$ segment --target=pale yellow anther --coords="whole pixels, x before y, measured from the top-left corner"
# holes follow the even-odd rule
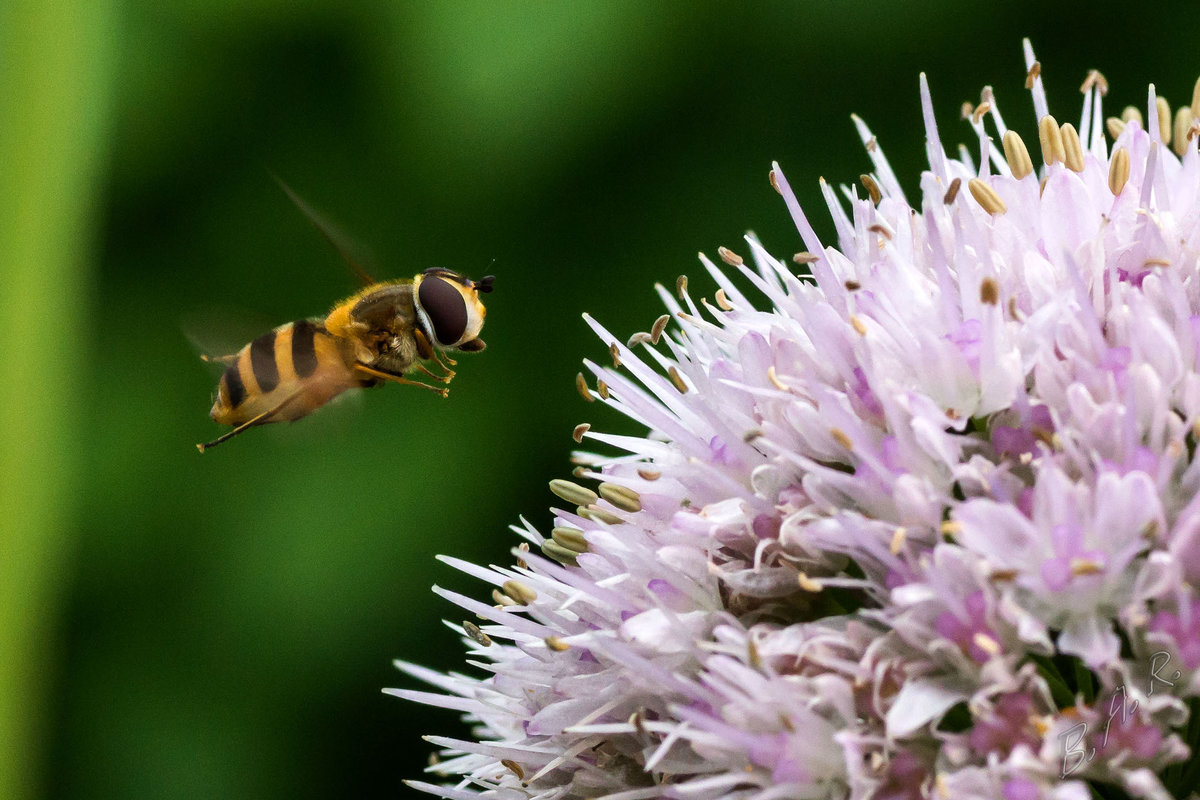
[[[974,111],[974,105],[968,101],[964,101],[961,105],[960,110],[960,117],[964,120],[971,118]]]
[[[1172,129],[1172,117],[1169,104],[1165,97],[1156,96],[1156,105],[1157,119],[1161,140],[1164,145],[1169,145],[1171,141]]]
[[[779,379],[774,365],[770,365],[767,370],[767,377],[774,387],[782,391],[789,391],[790,387]]]
[[[1060,128],[1064,151],[1064,162],[1071,171],[1078,173],[1083,172],[1085,165],[1083,147],[1079,136],[1074,126],[1067,122]]]
[[[733,310],[733,306],[729,301],[723,288],[718,288],[715,294],[715,299],[718,307],[725,311],[729,311]]]
[[[989,214],[994,216],[1006,213],[1007,207],[993,188],[986,182],[979,178],[972,178],[968,185],[971,194],[978,204]]]
[[[943,536],[949,537],[953,537],[959,534],[962,530],[962,525],[960,522],[953,520],[947,520],[941,523],[940,531]]]
[[[1015,179],[1021,180],[1034,172],[1034,167],[1026,146],[1019,134],[1013,130],[1008,130],[1004,135],[1002,141],[1005,158]]]
[[[731,266],[741,266],[744,262],[743,258],[723,245],[718,248],[718,254],[725,263]]]
[[[1173,149],[1176,154],[1182,157],[1187,151],[1189,140],[1188,134],[1194,119],[1193,112],[1189,106],[1182,106],[1177,110],[1174,120],[1172,142]]]
[[[549,649],[556,652],[562,652],[569,649],[569,645],[558,636],[551,635],[545,638],[544,642]]]
[[[519,604],[528,605],[536,601],[538,595],[532,588],[521,582],[514,580],[508,580],[503,583],[501,587],[503,592]]]
[[[687,275],[681,275],[677,278],[676,285],[676,289],[678,296],[682,299],[686,299],[687,294],[688,280]]]
[[[1039,121],[1039,139],[1042,151],[1044,164],[1048,166],[1064,161],[1065,155],[1061,129],[1053,116],[1047,115]]]
[[[574,427],[572,437],[576,443],[581,443],[583,436],[591,427],[589,423],[582,423]]]
[[[1122,121],[1128,124],[1131,121],[1136,120],[1144,129],[1144,120],[1143,115],[1140,109],[1131,105],[1126,107],[1122,110],[1121,117]]]
[[[556,527],[552,529],[552,538],[554,542],[563,547],[577,553],[587,552],[589,547],[582,531],[576,528],[566,527]]]
[[[601,398],[607,400],[610,396],[609,386],[602,380],[597,380],[597,392]]]
[[[798,575],[798,584],[802,590],[812,593],[816,593],[823,590],[823,584],[817,580],[811,578],[801,571]]]
[[[850,438],[845,432],[838,428],[830,428],[830,436],[842,447],[847,450],[853,450],[853,445],[852,441]]]
[[[592,490],[570,481],[563,479],[555,479],[549,482],[549,489],[558,497],[570,503],[578,505],[588,505],[596,502],[599,496]]]
[[[850,318],[850,322],[855,331],[861,336],[866,336],[868,330],[865,324],[859,317],[852,315]]]
[[[982,102],[971,114],[972,121],[977,124],[981,121],[983,116],[991,110],[991,104],[987,102]]]
[[[618,368],[621,366],[620,349],[616,342],[611,342],[609,348],[610,357],[613,363],[614,368]]]
[[[1130,157],[1127,149],[1122,147],[1117,149],[1112,155],[1108,177],[1108,186],[1111,192],[1116,196],[1120,195],[1130,177]]]
[[[793,262],[799,265],[806,265],[815,263],[819,260],[819,256],[807,251],[801,251],[793,255]]]
[[[902,549],[907,537],[907,531],[905,527],[897,527],[894,532],[889,546],[889,550],[892,555],[898,555]]]
[[[641,510],[640,496],[637,492],[621,485],[605,482],[598,486],[600,496],[619,509],[632,513]]]
[[[485,633],[476,625],[469,621],[464,621],[462,625],[465,632],[470,639],[484,648],[492,646],[492,641],[489,636]]]
[[[994,638],[982,632],[977,632],[972,636],[972,641],[978,648],[982,650],[990,656],[995,656],[1001,652],[1001,646]]]
[[[1115,140],[1120,136],[1126,127],[1126,123],[1122,120],[1116,117],[1110,117],[1105,121],[1106,129],[1110,137]]]
[[[1070,569],[1073,575],[1078,576],[1084,576],[1097,574],[1103,571],[1103,565],[1093,559],[1083,558],[1073,558],[1070,562]]]
[[[643,480],[650,481],[658,480],[662,475],[661,471],[649,468],[638,468],[637,473]]]

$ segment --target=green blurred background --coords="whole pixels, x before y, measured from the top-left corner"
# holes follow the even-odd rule
[[[580,358],[605,355],[579,318],[587,309],[624,337],[661,314],[651,284],[697,270],[695,251],[733,247],[750,227],[780,256],[801,248],[766,170],[778,158],[827,242],[832,240],[815,181],[851,181],[870,167],[848,119],[853,110],[867,118],[910,192],[923,149],[916,74],[928,71],[946,142],[970,140],[957,109],[993,83],[1009,124],[1034,137],[1019,37],[1033,36],[1059,118],[1078,118],[1078,85],[1089,67],[1101,67],[1113,85],[1109,108],[1144,102],[1148,80],[1175,103],[1191,99],[1199,21],[1188,5],[1095,8],[1086,20],[1046,5],[929,3],[474,3],[236,0],[8,2],[0,6],[0,374],[0,525],[0,798],[308,798],[404,796],[403,777],[419,777],[429,749],[419,734],[462,731],[454,715],[404,704],[379,692],[404,680],[389,663],[396,656],[443,668],[461,667],[461,645],[439,619],[463,617],[428,591],[434,582],[482,595],[482,588],[433,560],[438,553],[503,562],[516,539],[505,527],[523,513],[545,528],[548,479],[565,474],[574,424],[621,425],[573,390]],[[246,338],[282,321],[321,312],[357,285],[269,177],[270,170],[372,250],[383,276],[404,277],[432,265],[497,276],[482,355],[463,358],[449,400],[391,386],[296,423],[257,430],[202,457],[192,446],[220,432],[207,418],[215,379],[181,332],[197,319],[241,319]]]

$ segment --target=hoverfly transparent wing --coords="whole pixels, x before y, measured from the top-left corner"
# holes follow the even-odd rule
[[[363,247],[309,205],[284,181],[278,176],[271,172],[272,177],[292,202],[334,248],[345,263],[355,274],[366,287],[378,283],[361,265],[362,261],[370,261],[369,255],[365,252]]]

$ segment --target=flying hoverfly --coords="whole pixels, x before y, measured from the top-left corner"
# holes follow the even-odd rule
[[[456,272],[439,268],[427,269],[410,279],[387,282],[374,282],[354,262],[328,226],[280,180],[283,189],[369,285],[333,307],[326,316],[286,323],[259,337],[231,355],[204,359],[226,364],[210,414],[213,420],[234,429],[209,442],[196,445],[201,453],[255,426],[302,418],[347,390],[377,386],[387,382],[423,387],[446,396],[456,362],[444,351],[478,352],[486,347],[479,335],[487,312],[479,296],[491,292],[494,275],[474,281]],[[413,370],[442,385],[436,386],[405,376]]]

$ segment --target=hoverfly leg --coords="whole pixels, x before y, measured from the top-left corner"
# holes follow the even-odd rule
[[[241,353],[236,353],[220,356],[212,356],[202,353],[200,356],[201,360],[207,363],[218,363],[226,365],[234,363],[238,358]]]
[[[416,362],[415,364],[416,368],[435,380],[448,384],[450,383],[455,374],[453,371],[448,371],[448,374],[442,375],[436,374],[422,363]]]
[[[361,364],[356,364],[355,369],[362,373],[372,377],[393,382],[404,385],[411,385],[424,388],[438,393],[443,397],[448,396],[448,388],[435,387],[421,382],[405,378],[391,373],[383,372]]]
[[[228,440],[250,428],[268,421],[270,417],[274,416],[299,395],[301,391],[297,391],[283,400],[273,408],[254,417],[214,440],[210,442],[197,444],[197,449],[202,453]]]

